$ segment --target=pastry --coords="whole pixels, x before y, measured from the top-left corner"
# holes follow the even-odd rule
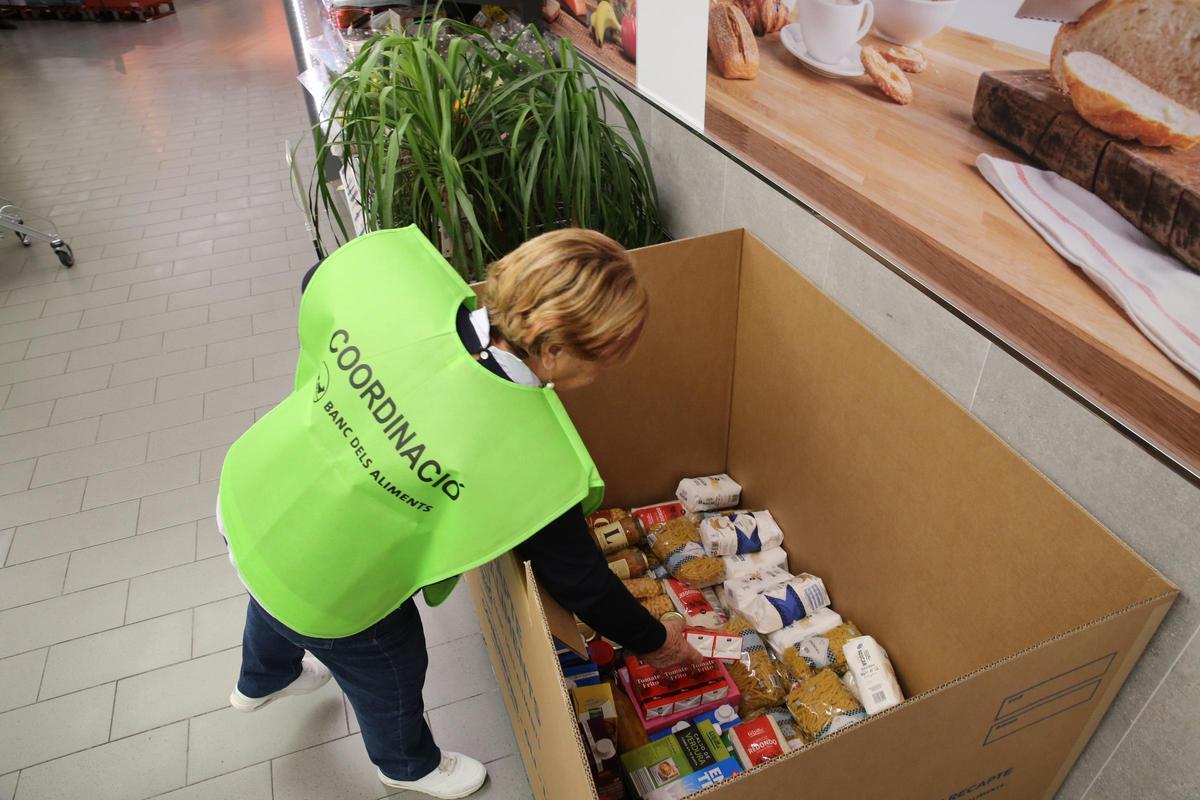
[[[896,65],[885,60],[876,48],[868,45],[861,48],[861,61],[867,74],[887,97],[897,103],[903,105],[911,103],[913,99],[913,91],[911,85],[903,71]]]

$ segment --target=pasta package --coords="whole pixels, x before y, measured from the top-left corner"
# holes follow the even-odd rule
[[[656,579],[643,577],[621,581],[634,598],[641,600],[664,595],[664,591],[660,582]]]
[[[659,595],[639,600],[640,604],[653,616],[657,619],[661,618],[665,614],[674,610],[670,599],[663,595]]]
[[[604,554],[613,553],[638,543],[642,537],[635,522],[628,512],[616,508],[597,511],[589,515],[586,519],[595,541]]]
[[[830,599],[821,579],[806,573],[790,577],[784,582],[768,586],[758,592],[742,591],[739,595],[726,586],[726,598],[731,607],[755,624],[760,633],[770,634],[812,616],[829,605]],[[778,571],[773,575],[778,577]]]
[[[831,668],[840,675],[846,671],[847,663],[843,647],[852,640],[863,635],[853,622],[847,621],[824,633],[813,635],[793,644],[783,652],[785,664],[787,654],[792,653],[807,663],[811,669]]]
[[[867,714],[862,705],[847,689],[835,673],[828,668],[816,672],[794,685],[787,695],[787,706],[804,736],[811,741],[838,731],[866,718]]]
[[[762,550],[758,553],[726,556],[720,557],[725,566],[726,580],[746,577],[768,568],[774,567],[787,569],[787,554],[781,546]]]
[[[699,544],[700,539],[696,524],[686,517],[680,516],[661,523],[656,524],[652,532],[648,534],[647,540],[654,555],[661,561],[665,563],[671,555],[688,543]]]
[[[810,662],[803,657],[793,645],[781,654],[780,661],[789,678],[796,682],[804,680],[813,674],[814,670]]]
[[[685,517],[677,517],[660,524],[646,537],[652,551],[662,562],[670,575],[696,588],[707,588],[722,582],[725,576],[724,564],[721,559],[707,556],[699,545],[699,536],[695,522]]]
[[[723,627],[726,631],[742,636],[742,651],[739,659],[726,664],[728,672],[741,693],[739,712],[743,719],[749,718],[783,702],[787,689],[786,682],[777,665],[768,653],[762,640],[749,622],[741,617],[735,616]]]
[[[742,487],[727,474],[703,477],[685,478],[677,486],[676,496],[687,511],[692,512],[708,511],[736,506],[740,499]]]
[[[844,619],[831,608],[827,607],[819,610],[809,616],[770,634],[766,636],[767,643],[772,652],[778,657],[782,657],[783,652],[792,645],[808,637],[825,633],[842,624]]]
[[[766,549],[783,546],[783,533],[768,510],[756,512],[709,516],[700,520],[699,532],[704,550],[711,556],[727,556],[760,552]]]

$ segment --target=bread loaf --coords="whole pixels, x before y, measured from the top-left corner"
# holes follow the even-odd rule
[[[728,79],[753,79],[757,77],[759,68],[759,55],[756,41],[742,11],[734,5],[718,4],[710,7],[708,41],[710,51],[721,75]]]
[[[1187,149],[1200,140],[1200,114],[1187,108],[1148,86],[1104,57],[1088,52],[1074,51],[1063,58],[1064,72],[1072,101],[1079,115],[1096,127],[1119,138],[1135,139],[1148,146],[1170,146]]]
[[[1101,0],[1086,11],[1076,22],[1062,26],[1055,38],[1050,55],[1051,71],[1060,88],[1068,92],[1064,60],[1068,53],[1079,50],[1096,53],[1108,59],[1155,90],[1194,110],[1200,110],[1200,8],[1200,0]]]

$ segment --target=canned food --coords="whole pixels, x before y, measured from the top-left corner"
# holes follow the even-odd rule
[[[577,622],[577,628],[584,639],[585,643],[589,643],[596,639],[597,635],[596,631],[589,626],[582,622]]]
[[[666,623],[672,621],[677,621],[684,624],[686,621],[683,615],[677,611],[669,611],[659,617],[660,622]]]

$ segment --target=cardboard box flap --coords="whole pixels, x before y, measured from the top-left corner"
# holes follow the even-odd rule
[[[584,391],[563,393],[563,401],[606,482],[605,505],[630,507],[672,498],[679,479],[686,475],[711,474],[725,469],[732,373],[737,322],[738,263],[743,232],[734,231],[634,251],[639,278],[652,298],[649,319],[637,348],[626,363],[610,370]],[[668,413],[646,413],[666,408]]]
[[[534,794],[540,800],[558,800],[565,797],[585,799],[597,796],[591,774],[582,756],[583,745],[536,586],[529,566],[508,554],[468,574],[467,581],[474,598],[486,644]]]
[[[756,239],[747,234],[741,264],[739,328],[731,419],[729,472],[747,488],[743,504],[770,507],[785,532],[792,570],[807,570],[824,578],[837,610],[888,647],[908,693],[924,691],[1066,631],[1173,589],[1169,583],[952,399]]]

